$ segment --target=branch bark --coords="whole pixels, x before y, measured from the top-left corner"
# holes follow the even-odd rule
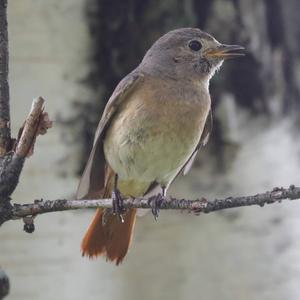
[[[9,146],[11,141],[10,124],[10,118],[9,95],[8,73],[9,69],[8,64],[9,59],[8,50],[8,40],[7,17],[7,0],[0,0],[0,156],[5,155]]]
[[[39,128],[43,120],[44,115],[43,110],[44,99],[40,97],[33,101],[31,109],[22,129],[20,131],[19,137],[15,145],[15,150],[9,152],[4,156],[0,159],[0,202],[6,202],[10,200],[9,197],[17,186],[19,179],[24,163],[25,159],[29,153],[33,151],[34,144],[36,139],[36,137],[39,133]],[[48,127],[51,127],[52,123],[49,121]],[[4,205],[7,207],[7,204]]]
[[[37,136],[40,132],[40,126],[43,121],[44,114],[43,113],[45,100],[41,96],[33,100],[30,112],[25,121],[23,128],[20,129],[19,137],[15,149],[15,154],[20,157],[25,158],[33,151],[34,144]],[[52,126],[52,122],[50,120],[48,129]]]
[[[280,188],[276,187],[272,191],[268,191],[263,193],[249,196],[233,197],[229,197],[222,199],[217,199],[209,201],[204,198],[196,200],[178,199],[170,197],[161,202],[160,209],[165,209],[186,210],[197,214],[204,213],[208,213],[225,209],[256,205],[262,206],[282,201],[283,200],[291,200],[300,199],[300,187],[296,187],[292,185],[288,188]],[[8,206],[0,211],[0,225],[7,221],[22,218],[29,216],[35,216],[39,214],[69,210],[92,208],[112,208],[112,199],[73,200],[59,199],[57,200],[35,200],[35,202],[31,204],[15,204],[12,206]],[[147,209],[151,208],[151,202],[154,200],[155,196],[147,198],[124,199],[124,208],[134,208]]]

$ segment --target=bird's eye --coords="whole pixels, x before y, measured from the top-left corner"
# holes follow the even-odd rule
[[[202,44],[198,41],[197,40],[194,40],[190,41],[188,45],[190,49],[194,51],[198,51],[202,48]]]

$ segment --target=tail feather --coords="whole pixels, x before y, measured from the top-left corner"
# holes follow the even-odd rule
[[[105,227],[109,228],[109,234],[107,235],[106,252],[107,259],[111,261],[115,261],[117,265],[121,262],[127,253],[132,240],[133,232],[134,227],[136,218],[136,209],[131,209],[123,216],[124,222],[123,224],[116,216],[111,216],[114,217],[109,219]]]
[[[105,217],[106,221],[104,225],[102,219],[104,214],[104,210],[98,208],[95,216],[84,237],[81,245],[82,255],[91,258],[99,256],[105,256],[109,260],[116,263],[117,266],[123,259],[127,253],[131,242],[136,216],[136,209],[131,209],[123,215],[124,223],[119,220],[117,216],[111,214]]]
[[[104,253],[105,253],[106,240],[104,226],[103,228],[102,223],[103,209],[97,209],[96,214],[85,235],[82,241],[81,245],[82,255],[90,257],[90,258],[95,257]]]
[[[82,241],[81,245],[82,255],[91,258],[99,256],[106,256],[107,259],[114,262],[118,265],[123,259],[127,253],[131,242],[136,216],[136,209],[129,209],[123,216],[124,222],[122,223],[117,216],[114,215],[105,209],[98,208],[93,220],[88,229]],[[114,174],[110,168],[106,168],[106,178],[105,187],[103,193],[103,197],[110,197],[113,184]],[[103,222],[103,218],[105,218],[105,222]]]

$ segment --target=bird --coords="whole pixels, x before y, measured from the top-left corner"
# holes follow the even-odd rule
[[[138,197],[152,195],[157,195],[151,204],[153,214],[157,219],[160,203],[165,197],[169,186],[180,173],[186,174],[190,169],[200,148],[207,143],[212,127],[211,100],[209,90],[210,80],[226,59],[239,57],[244,55],[242,46],[221,44],[211,35],[197,28],[179,28],[166,33],[155,42],[146,53],[140,64],[130,73],[120,81],[107,103],[97,128],[92,149],[77,190],[77,199],[113,198],[113,209],[98,208],[93,220],[86,232],[81,244],[82,255],[91,258],[102,256],[118,265],[122,262],[127,253],[131,243],[137,210],[133,208],[125,210],[122,204],[123,197]]]

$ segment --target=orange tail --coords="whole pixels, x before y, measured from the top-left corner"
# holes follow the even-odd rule
[[[123,215],[124,223],[121,222],[117,216],[110,214],[106,214],[104,209],[97,209],[96,214],[83,239],[81,246],[83,256],[88,256],[91,258],[101,255],[106,256],[107,260],[114,261],[118,265],[123,259],[127,253],[131,240],[136,217],[136,209],[130,209]],[[103,218],[105,214],[105,223],[104,225]]]
[[[101,209],[99,208],[83,239],[81,245],[82,255],[87,256],[91,258],[99,256],[106,256],[107,260],[114,262],[118,265],[126,255],[131,242],[136,218],[136,209],[129,209],[123,215],[124,223],[120,221],[118,216],[112,214],[110,209]],[[102,197],[110,197],[114,182],[115,174],[111,168],[107,165],[105,172],[105,182]]]

